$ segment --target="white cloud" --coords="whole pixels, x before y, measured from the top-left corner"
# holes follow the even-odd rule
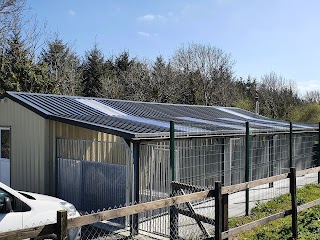
[[[69,13],[70,16],[75,16],[76,14],[76,12],[74,10],[70,9],[68,13]]]
[[[157,33],[151,33],[140,31],[136,33],[138,34],[138,35],[142,37],[148,37],[146,38],[153,37],[157,37],[160,35]]]
[[[149,14],[146,15],[138,17],[138,20],[143,21],[152,21],[156,18],[155,15]]]
[[[138,17],[137,19],[138,21],[147,22],[152,22],[156,21],[164,23],[165,21],[166,23],[167,18],[165,16],[159,15],[150,14],[146,14],[146,15]]]
[[[144,37],[150,37],[151,35],[152,34],[145,32],[142,31],[138,32],[138,35]]]

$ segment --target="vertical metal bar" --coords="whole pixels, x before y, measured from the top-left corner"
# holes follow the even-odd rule
[[[221,179],[223,186],[226,186],[226,170],[225,163],[226,165],[225,156],[225,138],[222,138],[221,143],[222,144],[221,147],[221,162],[222,160],[221,169]]]
[[[175,144],[174,140],[175,134],[174,125],[174,121],[170,121],[170,160],[171,176],[171,181],[175,181],[175,160],[174,158],[175,154]]]
[[[86,180],[85,179],[85,163],[86,155],[87,145],[87,141],[83,140],[81,145],[82,149],[82,157],[83,155],[81,162],[81,176],[80,174],[81,181],[81,185],[80,192],[86,192],[85,185]],[[81,201],[80,204],[82,209],[85,209],[85,203],[86,201],[83,196],[82,198],[81,196],[80,201]]]
[[[290,122],[290,127],[289,142],[289,156],[290,168],[292,167],[296,167],[293,165],[295,165],[293,159],[293,133],[292,122]]]
[[[222,238],[222,220],[223,216],[222,207],[222,198],[221,189],[222,185],[221,182],[215,182],[215,240],[221,240]]]
[[[319,121],[318,130],[318,147],[317,152],[318,150],[317,159],[317,166],[320,166],[320,123]],[[320,172],[318,172],[318,184],[320,184]]]
[[[139,203],[139,158],[139,153],[140,143],[138,142],[133,142],[133,165],[134,163],[133,169],[134,173],[133,174],[133,179],[134,183],[133,190],[134,191],[133,196],[133,203],[135,204]],[[140,215],[136,214],[132,216],[132,221],[130,230],[131,234],[131,236],[134,236],[138,234],[139,224],[139,216]]]
[[[274,156],[273,154],[274,144],[273,137],[271,134],[269,137],[268,135],[269,143],[269,177],[273,176],[274,174],[274,158],[273,160]],[[269,183],[269,188],[272,188],[274,186],[273,182],[271,183]]]
[[[245,170],[245,181],[248,182],[250,181],[250,131],[249,122],[246,122],[246,153]],[[249,214],[249,189],[246,189],[245,200],[246,201],[245,206],[245,213],[247,217]]]
[[[296,185],[296,169],[293,167],[291,167],[290,170],[290,192],[291,196],[292,214],[292,235],[293,239],[297,239],[298,233],[298,221],[297,210],[297,206]]]
[[[59,150],[60,152],[60,148],[61,140],[60,140],[56,138],[55,141],[56,146],[55,151],[56,151],[55,154],[55,158],[57,159],[54,159],[55,163],[55,196],[58,197],[58,192],[59,188],[58,187],[59,181],[58,183],[59,177],[59,162],[58,158],[60,155]]]

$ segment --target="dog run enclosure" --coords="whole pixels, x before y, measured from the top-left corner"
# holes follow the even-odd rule
[[[273,176],[288,172],[293,165],[299,170],[307,169],[319,165],[319,131],[317,127],[303,124],[292,124],[287,122],[262,124],[258,122],[238,122],[232,126],[240,130],[231,133],[225,129],[210,129],[210,124],[192,124],[182,121],[171,123],[171,135],[162,137],[148,136],[148,139],[137,139],[129,144],[125,142],[106,142],[58,139],[57,143],[58,181],[58,196],[75,203],[76,207],[87,212],[110,208],[131,203],[147,202],[169,197],[171,192],[170,182],[174,180],[181,183],[205,187],[213,186],[216,181],[221,181],[223,186],[227,186]],[[165,236],[170,234],[168,209],[158,209],[140,214],[136,220],[135,231],[142,230]],[[237,216],[246,214],[255,205],[254,201],[249,204],[249,197],[255,201],[267,201],[277,196],[288,192],[288,183],[282,182],[274,186],[270,183],[269,190],[247,192],[248,198],[242,205],[230,209],[230,214]],[[196,203],[202,215],[212,219],[214,212],[209,210],[214,207],[214,201],[205,200]],[[122,218],[114,221],[106,228],[111,229],[129,224],[129,219]],[[315,179],[305,179],[301,184],[315,181]],[[193,227],[197,230],[198,224],[191,221]],[[75,200],[74,196],[84,196]],[[236,193],[233,201],[237,201]]]
[[[0,128],[7,134],[2,136],[3,155],[10,169],[8,178],[12,187],[21,190],[56,195],[75,204],[79,210],[88,211],[117,206],[131,202],[143,202],[167,197],[170,193],[170,184],[173,180],[188,184],[206,186],[213,185],[215,181],[221,181],[224,186],[275,175],[284,172],[288,172],[290,166],[296,166],[297,170],[309,168],[318,164],[318,150],[319,131],[318,126],[273,120],[238,108],[151,103],[84,97],[8,92],[0,98]],[[132,220],[137,229],[142,229],[167,235],[159,219],[165,224],[168,218],[160,209],[139,216]],[[114,227],[126,223],[127,219],[121,219],[112,223]],[[275,187],[269,186],[275,193],[271,197],[284,189]]]

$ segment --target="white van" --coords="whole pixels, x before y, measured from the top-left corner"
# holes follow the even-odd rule
[[[68,214],[68,218],[76,217],[80,215],[72,204],[57,198],[39,194],[19,191],[17,191],[0,182],[0,232],[4,232],[33,227],[47,224],[56,223],[57,210],[66,210]],[[75,240],[80,239],[81,231],[80,227],[68,230],[68,239]],[[56,239],[56,234],[52,234],[45,237],[45,239]],[[44,239],[44,237],[40,238]]]

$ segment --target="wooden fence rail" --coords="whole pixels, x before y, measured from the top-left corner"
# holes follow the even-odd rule
[[[320,204],[320,199],[298,206],[296,202],[296,177],[312,173],[316,173],[320,171],[320,167],[314,168],[295,172],[295,168],[291,168],[291,172],[275,176],[239,184],[231,186],[221,187],[221,183],[217,182],[215,186],[220,188],[205,190],[200,187],[192,186],[184,184],[174,183],[175,188],[188,189],[189,186],[196,192],[179,196],[175,196],[151,202],[143,203],[117,209],[104,211],[70,219],[67,219],[67,215],[65,211],[57,211],[57,223],[13,231],[0,233],[0,240],[34,238],[54,233],[58,236],[58,239],[66,239],[68,229],[76,227],[80,227],[98,222],[136,214],[148,211],[162,208],[175,206],[184,203],[202,200],[209,197],[215,197],[215,220],[207,218],[198,214],[192,213],[190,211],[177,209],[179,213],[191,217],[196,218],[196,220],[215,225],[215,239],[225,239],[277,219],[290,215],[297,218],[297,213]],[[225,198],[228,194],[265,184],[284,179],[291,178],[290,185],[292,200],[292,209],[275,214],[244,225],[239,227],[228,230],[226,225],[227,209],[227,199]],[[178,239],[178,236],[171,236],[171,239]],[[172,223],[177,224],[177,221],[172,221]],[[296,218],[292,222],[295,224]],[[297,232],[292,235],[295,237]],[[179,226],[171,226],[176,228]]]

